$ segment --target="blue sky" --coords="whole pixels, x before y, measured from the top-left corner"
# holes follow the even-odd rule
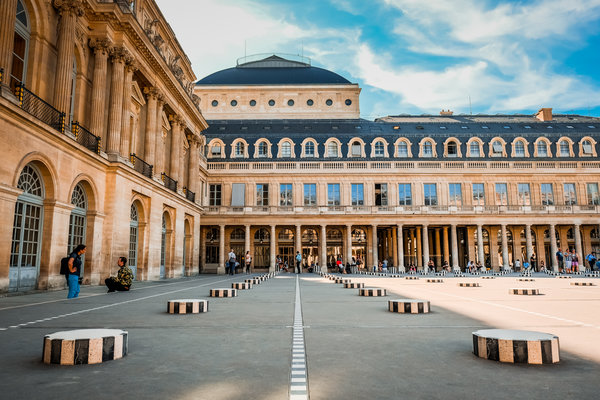
[[[545,0],[521,1],[453,0],[156,0],[188,56],[199,79],[216,71],[235,66],[236,58],[259,53],[279,53],[302,54],[312,59],[312,65],[332,70],[361,87],[361,118],[371,119],[385,115],[437,113],[442,109],[450,109],[457,113],[533,113],[542,107],[552,107],[555,113],[574,113],[600,117],[600,0]]]

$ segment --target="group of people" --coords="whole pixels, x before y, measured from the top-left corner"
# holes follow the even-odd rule
[[[277,255],[276,260],[276,266],[278,271],[282,271],[289,272],[290,267],[287,260],[285,260],[279,255]],[[295,271],[298,275],[302,273],[302,264],[303,258],[299,251],[297,251],[294,257],[295,267]],[[312,273],[317,266],[313,262],[307,270]]]
[[[580,258],[578,254],[572,249],[566,249],[563,253],[559,247],[555,255],[557,261],[559,272],[564,273],[570,273],[579,272],[580,262]],[[590,253],[586,259],[590,256]],[[585,265],[583,265],[583,266],[585,270]],[[589,267],[592,269],[594,267]]]
[[[233,249],[230,249],[228,256],[228,261],[226,265],[226,274],[235,275],[236,268],[240,267],[240,263],[237,261],[237,257]],[[250,273],[250,270],[252,261],[252,257],[249,251],[247,251],[243,259],[245,266],[245,273]]]
[[[77,298],[80,292],[80,285],[82,261],[81,257],[85,254],[87,250],[86,245],[80,244],[74,248],[74,250],[68,255],[68,270],[65,275],[68,287],[68,294],[67,298]],[[119,257],[117,263],[119,268],[116,275],[105,279],[105,284],[108,288],[108,292],[123,291],[128,291],[132,284],[133,278],[133,274],[131,270],[127,265],[127,257]]]

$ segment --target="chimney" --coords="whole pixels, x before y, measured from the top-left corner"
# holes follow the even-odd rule
[[[538,120],[546,122],[547,121],[552,121],[552,108],[541,108],[537,113],[535,116]]]
[[[452,116],[454,112],[449,109],[446,111],[442,109],[440,112],[440,115],[443,116]]]

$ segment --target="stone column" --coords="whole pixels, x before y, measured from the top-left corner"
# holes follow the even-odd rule
[[[326,225],[321,225],[320,244],[320,252],[319,263],[321,270],[321,272],[326,273],[328,272],[327,265],[327,257],[326,234]],[[366,260],[362,261],[366,262]]]
[[[250,230],[251,226],[249,225],[245,225],[245,248],[244,257],[247,252],[251,251],[250,245],[251,247],[250,236]],[[253,261],[251,265],[251,270],[253,270],[254,266],[254,258]],[[244,267],[245,269],[245,264]]]
[[[430,258],[429,251],[429,238],[428,225],[424,224],[422,228],[423,230],[422,237],[423,255],[422,260],[423,266],[423,270],[428,273],[428,268],[427,264]]]
[[[225,252],[226,252],[225,245],[225,225],[220,225],[219,228],[219,263],[217,271],[217,274],[222,275],[226,273],[225,264],[225,257],[226,259]]]
[[[122,126],[121,125],[123,113],[123,93],[125,74],[125,61],[128,56],[126,50],[122,47],[115,47],[110,50],[112,65],[110,100],[108,126],[108,138],[106,148],[107,154],[112,155],[119,154],[121,141],[120,135]]]
[[[16,17],[17,0],[2,0],[0,3],[0,68],[4,68],[3,85],[8,85],[12,66],[11,62],[12,58],[14,41],[14,32]]]
[[[352,225],[347,223],[346,228],[346,253],[343,262],[345,266],[346,263],[350,264],[352,261],[352,238],[351,234],[352,230]]]
[[[156,120],[157,100],[159,93],[157,89],[153,87],[147,87],[143,89],[147,99],[146,128],[144,147],[144,161],[151,165],[155,165],[155,151],[156,129]]]
[[[403,229],[403,225],[398,223],[397,228],[397,235],[398,257],[398,272],[405,272],[406,270],[404,262],[404,244]]]
[[[198,272],[202,273],[206,265],[206,229],[200,228],[200,271]]]
[[[410,229],[410,244],[409,251],[410,263],[414,263],[416,268],[417,264],[418,266],[418,262],[415,258],[415,249],[418,244],[416,244],[416,242],[415,229]]]
[[[54,92],[53,103],[54,107],[60,111],[66,113],[65,121],[70,121],[70,104],[73,64],[75,41],[75,34],[77,18],[83,15],[82,0],[54,0],[54,5],[58,10],[60,16],[59,29],[57,43],[57,61],[54,80]]]
[[[549,230],[550,240],[550,252],[551,252],[550,256],[552,269],[554,272],[558,272],[558,261],[556,257],[557,249],[556,237],[556,233],[554,224],[550,224]]]
[[[505,269],[509,268],[508,244],[507,239],[507,225],[502,223],[501,227],[502,249],[502,257],[503,263],[502,267]]]
[[[423,259],[422,254],[422,241],[421,228],[417,227],[416,228],[416,239],[415,237],[416,243],[416,269],[418,270],[423,267],[422,262]]]
[[[295,234],[294,239],[295,244],[294,249],[294,256],[295,258],[297,252],[301,252],[301,225],[296,223],[295,228]],[[294,262],[294,268],[295,266],[295,260]]]
[[[155,162],[154,175],[160,177],[160,173],[166,172],[165,159],[165,151],[166,145],[165,141],[166,135],[163,131],[163,121],[162,117],[164,104],[164,97],[161,93],[157,96],[155,126],[154,129],[155,134],[154,145],[154,155]]]
[[[442,264],[442,261],[441,246],[440,229],[436,227],[435,232],[435,248],[436,260],[436,264],[439,268]]]
[[[180,116],[176,115],[172,115],[168,118],[170,119],[172,128],[171,133],[171,140],[170,163],[169,175],[173,180],[178,181],[180,176],[179,171],[179,166],[181,155],[181,139],[183,124],[183,120]]]
[[[580,224],[575,224],[574,226],[575,246],[575,250],[578,257],[578,266],[579,264],[578,270],[581,271],[585,271],[586,268],[585,263],[586,263],[585,258],[585,254],[583,254],[581,238],[581,229]]]
[[[131,139],[132,131],[131,133],[132,128],[130,124],[132,86],[133,74],[137,68],[135,63],[130,56],[126,60],[123,92],[123,96],[121,126],[121,132],[120,155],[124,158],[128,158],[130,154]]]
[[[276,254],[276,225],[271,225],[270,228],[270,255],[269,272],[275,272]]]
[[[106,112],[106,103],[105,99],[106,87],[107,67],[109,40],[105,38],[90,39],[89,46],[94,49],[94,70],[93,74],[90,119],[90,123],[89,127],[91,132],[95,135],[101,137],[103,147],[106,143],[106,135],[104,123]]]
[[[477,239],[478,237],[477,246],[477,250],[478,260],[482,265],[485,269],[485,258],[484,249],[482,228],[482,224],[477,224]]]
[[[458,257],[458,245],[457,232],[457,228],[456,224],[452,224],[451,227],[451,243],[452,249],[451,253],[452,263],[452,270],[460,270],[460,267]]]
[[[378,254],[378,244],[377,229],[377,225],[372,225],[372,238],[371,242],[372,254],[372,264],[373,264],[369,270],[372,271],[372,266],[378,266],[379,257]]]
[[[451,265],[450,260],[450,258],[449,253],[450,255],[449,247],[448,226],[444,226],[443,229],[443,259],[444,261],[448,261],[448,264]]]
[[[532,238],[531,231],[531,226],[532,225],[528,224],[525,226],[526,246],[526,252],[527,262],[530,263],[532,255],[533,255]]]
[[[187,188],[198,196],[197,189],[198,173],[199,167],[199,158],[198,147],[199,143],[197,137],[191,134],[187,136],[190,144],[190,153],[188,169],[188,179]]]
[[[393,266],[397,268],[399,266],[398,251],[398,245],[397,247],[398,241],[397,234],[397,230],[392,228],[391,231],[391,237],[392,235],[391,243],[393,255]]]

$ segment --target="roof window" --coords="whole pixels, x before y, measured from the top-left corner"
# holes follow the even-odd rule
[[[489,129],[489,127],[487,126],[482,126],[483,129]]]
[[[531,129],[531,126],[527,125],[523,127],[526,129]]]
[[[468,129],[468,127],[466,126],[461,126],[461,129]]]
[[[423,126],[419,125],[417,125],[416,128],[418,130],[422,130],[425,128]]]
[[[502,128],[506,129],[510,129],[510,126],[505,126]]]
[[[567,128],[569,129],[573,129],[574,127],[570,125],[568,125]]]
[[[595,126],[590,125],[589,127],[588,125],[588,128],[593,129],[595,129]]]
[[[447,129],[446,126],[440,126],[439,128],[444,130]]]

